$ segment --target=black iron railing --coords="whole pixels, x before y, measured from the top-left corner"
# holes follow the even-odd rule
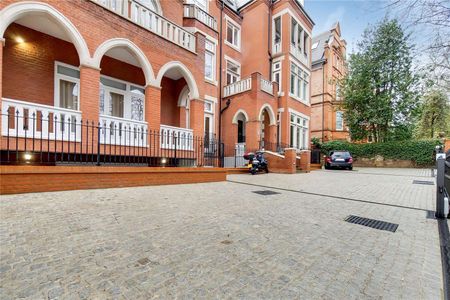
[[[46,165],[72,164],[111,165],[121,165],[187,167],[210,166],[219,167],[222,161],[219,156],[221,143],[211,134],[207,137],[180,132],[162,130],[149,130],[144,126],[123,122],[97,122],[80,120],[68,115],[64,116],[35,114],[21,114],[17,112],[2,114],[2,130],[0,156],[1,164],[17,164]]]

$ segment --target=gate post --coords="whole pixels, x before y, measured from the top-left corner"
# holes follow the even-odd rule
[[[436,160],[436,167],[437,171],[436,178],[436,218],[446,218],[445,203],[445,195],[444,191],[445,187],[445,161],[446,157],[444,153],[439,153],[441,149],[437,149]]]

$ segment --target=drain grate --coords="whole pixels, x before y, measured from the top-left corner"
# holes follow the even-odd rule
[[[266,196],[267,195],[271,195],[280,194],[280,193],[269,190],[263,190],[259,191],[253,191],[253,193],[254,193]]]
[[[426,218],[429,219],[434,219],[434,220],[436,219],[435,214],[435,212],[433,211],[427,210],[426,213]]]
[[[429,185],[434,185],[434,182],[432,181],[425,181],[417,180],[413,180],[413,184]]]
[[[344,220],[350,223],[357,224],[373,228],[375,229],[388,231],[395,232],[397,229],[399,225],[397,224],[387,222],[378,220],[361,217],[352,215],[348,215]]]

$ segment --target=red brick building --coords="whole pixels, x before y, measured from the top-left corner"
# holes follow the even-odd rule
[[[119,156],[115,153],[144,157],[150,151],[160,158],[165,157],[191,158],[198,147],[202,148],[202,155],[195,154],[195,165],[209,165],[197,161],[207,156],[206,145],[210,139],[220,139],[225,145],[223,156],[231,156],[227,149],[252,150],[260,148],[275,150],[283,146],[309,150],[310,132],[311,33],[314,23],[306,13],[301,0],[256,1],[208,0],[85,0],[63,1],[54,0],[32,1],[2,0],[0,4],[0,82],[2,150],[11,150],[12,137],[16,151],[38,153],[53,153],[54,160],[72,156],[97,154],[99,159],[113,161]],[[194,144],[195,137],[201,137],[201,147]]]
[[[342,106],[342,98],[339,94],[339,86],[338,82],[342,78],[346,71],[345,58],[346,60],[346,43],[341,34],[339,23],[336,23],[330,30],[319,34],[313,37],[312,43],[312,80],[311,115],[312,119],[311,132],[312,137],[317,137],[323,141],[338,140],[349,140],[349,133],[344,121]]]

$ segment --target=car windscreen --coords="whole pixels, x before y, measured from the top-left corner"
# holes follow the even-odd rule
[[[351,156],[349,152],[339,151],[334,151],[336,152],[332,152],[331,155],[332,158],[349,158]]]

